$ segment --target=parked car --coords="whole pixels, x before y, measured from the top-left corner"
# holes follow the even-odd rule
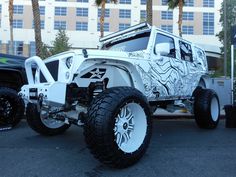
[[[19,123],[23,115],[24,111],[24,103],[22,99],[18,96],[18,92],[19,92],[21,87],[25,84],[27,84],[27,80],[25,71],[24,67],[25,57],[16,56],[12,55],[0,54],[0,127],[13,127]]]
[[[204,50],[192,43],[148,24],[144,23],[117,32],[100,39],[99,50],[82,50],[70,51],[53,56],[43,61],[38,57],[33,57],[26,60],[26,68],[28,83],[23,86],[20,93],[27,104],[26,113],[27,120],[31,128],[42,135],[56,135],[65,132],[72,124],[83,125],[84,129],[85,140],[92,154],[103,163],[119,168],[130,166],[138,161],[146,151],[150,141],[152,129],[152,111],[159,107],[166,108],[170,105],[185,107],[195,114],[196,123],[201,128],[213,129],[218,125],[220,111],[218,95],[212,90],[204,88],[208,71],[208,67]],[[34,75],[31,68],[36,65],[37,69]]]

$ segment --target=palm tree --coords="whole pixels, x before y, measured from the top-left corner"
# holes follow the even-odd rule
[[[178,24],[179,36],[182,37],[182,21],[183,11],[183,7],[185,3],[185,0],[168,0],[168,3],[169,9],[176,9],[174,8],[179,7],[179,15]]]
[[[39,4],[38,0],[31,0],[32,2],[32,8],[34,21],[34,25],[35,39],[36,51],[36,55],[41,57],[42,56],[41,51],[42,53],[42,43],[41,32],[41,28],[40,13]]]
[[[147,18],[146,16],[147,20],[147,24],[148,22],[151,26],[152,24],[152,13],[153,15],[152,8],[152,0],[147,0],[146,5]]]
[[[14,9],[13,2],[15,0],[9,0],[9,7],[8,5],[9,11],[9,17],[10,31],[10,37],[9,52],[11,54],[13,54],[13,7]]]
[[[105,11],[105,5],[107,2],[107,0],[95,0],[95,4],[99,7],[101,6],[101,10],[100,23],[100,37],[103,37],[104,35],[104,25]],[[110,0],[110,2],[117,3],[117,0]]]

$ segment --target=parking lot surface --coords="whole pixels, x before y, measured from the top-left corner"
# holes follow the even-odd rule
[[[154,119],[152,140],[147,152],[141,160],[135,165],[129,168],[123,169],[113,169],[106,166],[97,161],[89,152],[84,141],[83,133],[83,129],[78,127],[73,126],[63,135],[52,137],[44,137],[39,135],[29,128],[27,124],[24,120],[14,130],[0,132],[0,176],[5,177],[96,177],[158,177],[224,177],[236,177],[236,129],[226,129],[223,119],[216,130],[203,130],[198,128],[193,120],[179,119],[160,120]]]

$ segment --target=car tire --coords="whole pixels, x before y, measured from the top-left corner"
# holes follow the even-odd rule
[[[10,88],[4,87],[0,87],[0,125],[3,126],[9,126],[13,127],[17,125],[20,121],[22,118],[24,114],[24,102],[20,97],[16,91]]]
[[[30,103],[27,105],[26,114],[27,122],[32,129],[38,133],[45,136],[51,136],[61,134],[65,132],[70,126],[70,124],[65,124],[64,122],[56,120],[55,119],[46,117],[47,118],[43,118],[37,108],[37,105],[32,103]]]
[[[194,112],[195,118],[197,125],[201,128],[209,129],[213,129],[217,127],[219,120],[220,113],[220,109],[219,100],[217,95],[215,91],[210,89],[206,89],[198,88],[198,90],[194,92]]]
[[[88,109],[88,117],[85,122],[84,133],[87,145],[94,157],[103,163],[116,168],[124,168],[132,165],[138,161],[143,156],[147,149],[151,138],[152,123],[149,105],[144,95],[139,91],[134,88],[128,87],[115,87],[106,90],[93,99]]]

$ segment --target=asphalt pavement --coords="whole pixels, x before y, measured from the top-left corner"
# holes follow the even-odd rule
[[[236,129],[229,129],[225,128],[225,123],[222,119],[217,129],[213,130],[202,130],[197,127],[193,119],[170,119],[160,120],[154,119],[153,130],[153,136],[148,151],[138,163],[131,167],[121,170],[109,168],[96,160],[89,152],[84,141],[83,132],[83,128],[72,126],[65,134],[53,137],[44,137],[39,135],[29,128],[24,119],[15,129],[0,132],[0,176],[3,177],[101,177],[180,177],[236,177]]]

